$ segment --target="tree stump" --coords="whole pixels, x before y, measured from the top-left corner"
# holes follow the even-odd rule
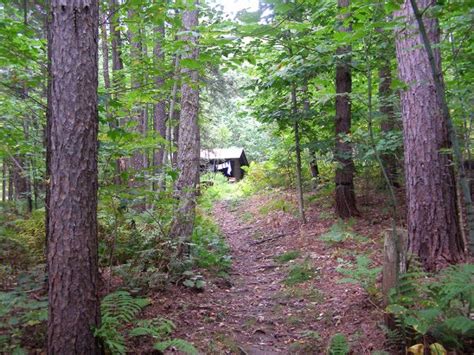
[[[383,278],[382,281],[383,303],[384,307],[387,307],[389,302],[389,293],[392,288],[397,287],[399,275],[406,272],[407,260],[407,254],[406,250],[407,240],[407,231],[403,229],[399,229],[393,230],[391,229],[386,231],[385,235],[384,244]],[[385,314],[384,318],[386,326],[390,329],[395,329],[395,324],[393,315],[386,313]]]

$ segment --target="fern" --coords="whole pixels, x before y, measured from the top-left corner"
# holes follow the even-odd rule
[[[334,335],[333,335],[330,341],[330,342],[328,350],[328,355],[345,355],[349,353],[350,349],[350,347],[346,338],[345,335],[341,334],[342,333],[338,333]]]
[[[361,286],[371,297],[376,298],[378,291],[376,287],[376,279],[381,270],[381,267],[371,267],[372,260],[366,256],[362,255],[356,257],[356,265],[350,269],[346,269],[342,267],[338,267],[336,271],[348,277],[336,281],[339,283],[356,283],[361,285]]]
[[[195,355],[199,354],[198,350],[190,343],[184,340],[180,339],[170,339],[172,340],[168,340],[156,343],[154,346],[154,350],[155,349],[162,352],[169,348],[174,348],[180,351],[190,355]]]
[[[128,292],[124,291],[118,291],[108,295],[102,300],[101,307],[101,312],[103,319],[114,318],[120,321],[125,323],[134,320],[136,315],[145,307],[150,303],[149,299],[143,298],[133,298]]]
[[[101,305],[102,322],[100,327],[94,331],[94,336],[102,340],[107,349],[114,354],[125,354],[126,352],[125,339],[120,330],[124,325],[134,320],[138,313],[149,304],[150,300],[141,298],[133,298],[127,291],[118,291],[108,295],[102,300]]]
[[[165,319],[160,318],[158,319],[152,319],[142,320],[138,321],[135,328],[130,331],[130,336],[150,336],[156,339],[162,339],[171,334],[176,327],[172,321]]]
[[[474,302],[474,265],[470,264],[450,266],[437,275],[431,275],[423,272],[416,263],[406,274],[401,275],[396,289],[390,290],[390,303],[387,310],[396,316],[399,327],[405,334],[414,333],[410,340],[428,336],[449,348],[458,349],[463,349],[463,345],[467,340],[474,337],[474,322],[470,317]]]

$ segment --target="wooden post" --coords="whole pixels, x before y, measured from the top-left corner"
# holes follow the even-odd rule
[[[386,231],[385,235],[384,246],[383,278],[382,282],[383,302],[384,307],[388,306],[389,297],[389,293],[392,288],[396,287],[398,283],[399,275],[406,272],[407,258],[406,246],[407,238],[407,231],[402,229],[397,229],[395,230],[391,229]],[[391,314],[386,313],[384,317],[386,326],[390,329],[394,329],[395,325],[393,317]]]

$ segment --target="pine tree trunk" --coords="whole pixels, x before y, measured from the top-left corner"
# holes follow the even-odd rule
[[[48,105],[50,109],[50,135],[48,144],[50,159],[50,180],[48,247],[48,279],[49,287],[48,354],[100,354],[97,340],[92,333],[99,323],[97,232],[97,152],[98,114],[97,110],[98,62],[98,0],[51,0],[50,52],[51,56],[51,96]]]
[[[455,263],[464,260],[464,245],[459,224],[454,173],[450,154],[446,152],[451,146],[446,121],[443,117],[442,104],[436,94],[435,85],[427,54],[422,42],[409,0],[406,0],[402,8],[396,15],[404,18],[406,26],[396,29],[396,48],[400,79],[409,87],[401,93],[402,114],[404,134],[405,158],[405,169],[408,211],[408,248],[411,253],[418,256],[426,269],[433,270],[450,263]],[[426,18],[424,22],[430,40],[433,45],[439,44],[439,28],[437,20],[433,18]],[[418,0],[418,5],[422,9],[435,4],[435,0]],[[439,49],[434,50],[436,66],[441,68],[441,59]]]
[[[335,158],[337,163],[335,180],[336,190],[336,212],[339,217],[346,218],[359,215],[356,205],[353,177],[355,168],[352,156],[352,146],[350,142],[345,141],[351,130],[351,108],[350,95],[352,88],[352,81],[350,65],[351,59],[350,60],[351,46],[338,47],[336,55],[343,57],[338,60],[336,68],[336,112],[335,125],[336,143]],[[338,0],[338,5],[341,10],[350,6],[350,0]],[[338,30],[342,32],[347,32],[351,31],[350,27],[345,27],[341,23]],[[347,17],[348,13],[340,16],[340,21]]]
[[[175,187],[179,205],[172,226],[170,233],[170,237],[178,239],[180,246],[177,254],[182,255],[189,253],[188,243],[193,231],[195,214],[196,198],[196,186],[199,179],[199,159],[200,155],[198,118],[199,104],[198,71],[186,68],[182,68],[183,82],[181,89],[181,105],[178,148],[177,167],[180,173]],[[191,32],[198,24],[198,9],[187,9],[183,12],[183,23],[184,31]],[[189,43],[185,53],[182,59],[194,59],[198,58],[197,38],[191,34],[183,35],[183,40]],[[193,7],[199,3],[196,0]]]

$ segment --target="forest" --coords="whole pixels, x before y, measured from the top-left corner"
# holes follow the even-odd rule
[[[0,354],[364,354],[461,355],[474,353],[474,84],[474,7],[471,1],[457,0],[0,0],[0,164],[2,168],[0,212]]]

